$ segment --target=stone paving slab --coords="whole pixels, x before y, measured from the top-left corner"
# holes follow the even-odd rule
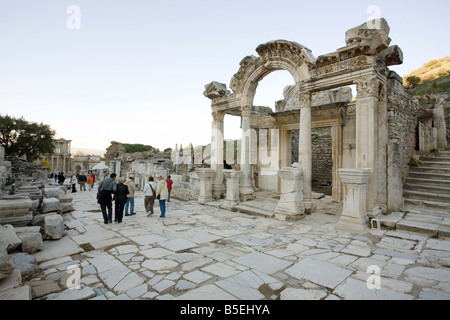
[[[450,239],[435,238],[409,230],[373,230],[363,235],[348,234],[334,228],[342,208],[324,198],[316,201],[318,210],[299,221],[289,222],[255,216],[191,202],[172,201],[167,204],[166,218],[146,217],[143,206],[143,192],[137,192],[135,200],[137,216],[124,217],[123,223],[104,225],[99,212],[89,212],[99,207],[93,194],[79,192],[74,195],[74,211],[65,215],[65,223],[69,230],[60,240],[45,241],[43,250],[33,254],[43,272],[29,282],[34,299],[133,300],[143,299],[160,300],[225,300],[306,299],[311,300],[402,299],[447,299],[450,291]],[[81,288],[77,292],[65,290],[64,283],[68,276],[66,270],[69,265],[81,266]],[[367,289],[368,268],[373,265],[380,267],[381,290]],[[407,220],[408,214],[400,222],[427,223],[419,220]]]

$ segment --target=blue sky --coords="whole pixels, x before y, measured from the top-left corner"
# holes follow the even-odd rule
[[[219,2],[198,0],[172,1],[114,0],[0,0],[0,113],[48,124],[56,131],[56,137],[72,140],[72,153],[81,148],[103,151],[114,141],[149,144],[160,149],[193,143],[193,146],[210,143],[211,119],[210,100],[203,96],[204,86],[214,80],[228,85],[231,78],[238,70],[241,59],[250,54],[257,55],[255,49],[259,44],[278,39],[295,41],[311,49],[315,57],[332,52],[345,45],[345,31],[363,23],[377,13],[367,11],[370,6],[376,6],[391,28],[391,45],[398,45],[404,53],[404,65],[389,68],[402,76],[430,60],[447,56],[450,52],[449,32],[450,26],[448,15],[450,2],[435,0],[425,1],[296,1],[232,0]],[[273,106],[275,101],[281,99],[284,87],[294,82],[288,72],[275,72],[261,81],[255,97],[255,104]],[[226,117],[225,138],[238,138],[239,120],[234,117]],[[69,30],[66,23],[74,13],[66,11],[73,4],[80,9],[80,29]]]

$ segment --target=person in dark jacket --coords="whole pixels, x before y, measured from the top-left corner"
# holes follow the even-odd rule
[[[62,186],[64,183],[66,179],[66,177],[65,177],[63,172],[62,173],[61,171],[57,177],[59,184],[60,185]]]
[[[105,224],[112,223],[112,194],[116,192],[117,188],[116,180],[116,174],[112,173],[109,178],[104,179],[100,184],[98,188],[97,198],[99,203],[101,207],[102,212],[104,221]]]
[[[122,221],[124,210],[125,204],[127,203],[128,199],[127,195],[129,194],[129,190],[127,185],[124,184],[124,180],[123,178],[119,178],[118,180],[116,192],[114,196],[115,200],[115,222],[121,223]]]

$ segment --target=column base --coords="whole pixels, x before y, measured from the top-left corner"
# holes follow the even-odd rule
[[[282,221],[296,221],[304,218],[305,216],[305,208],[302,202],[298,203],[288,202],[287,203],[279,202],[275,210],[275,218]]]
[[[340,220],[339,221],[336,225],[336,229],[346,232],[351,233],[363,234],[368,232],[369,231],[368,224],[369,223],[368,219],[359,218],[355,218],[347,216],[341,216]]]
[[[251,200],[255,199],[254,190],[252,187],[241,187],[240,190],[240,198],[241,202],[244,202],[250,199]]]
[[[305,212],[310,213],[312,213],[316,211],[317,207],[313,202],[312,200],[303,200],[303,205],[305,209]]]
[[[203,204],[207,203],[208,202],[212,202],[215,200],[211,197],[205,197],[199,196],[198,199],[198,203]]]

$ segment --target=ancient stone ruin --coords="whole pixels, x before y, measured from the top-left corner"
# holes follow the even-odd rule
[[[72,211],[72,197],[67,195],[68,185],[60,186],[48,180],[46,173],[24,161],[20,159],[9,157],[1,157],[0,162],[1,174],[0,217],[0,297],[19,299],[31,300],[31,289],[27,286],[21,286],[21,283],[32,278],[41,272],[32,254],[43,249],[43,241],[61,239],[65,234],[65,230],[63,214]]]

